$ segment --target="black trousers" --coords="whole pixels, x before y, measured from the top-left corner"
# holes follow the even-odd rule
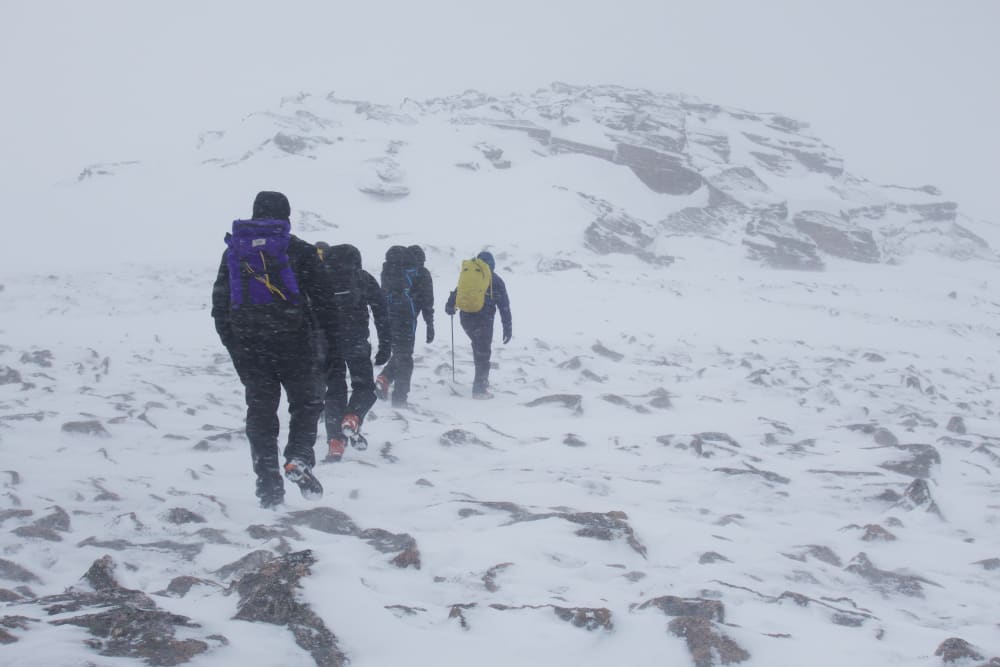
[[[246,420],[246,434],[250,443],[253,468],[258,478],[258,489],[262,480],[272,486],[281,484],[278,448],[279,423],[278,412],[282,389],[285,389],[289,413],[289,429],[287,443],[283,451],[284,459],[298,458],[312,467],[315,463],[314,447],[317,435],[318,420],[323,408],[315,344],[311,336],[306,333],[294,336],[265,341],[239,341],[230,351],[237,372],[244,386],[247,407]]]
[[[413,356],[415,344],[416,321],[409,313],[401,314],[390,312],[390,321],[392,346],[390,360],[383,368],[381,372],[392,384],[392,404],[397,405],[402,405],[406,403],[409,392],[414,365]]]
[[[342,340],[338,343],[344,348],[327,352],[325,381],[326,389],[324,404],[325,410],[325,422],[327,439],[343,439],[341,423],[345,414],[354,413],[362,421],[376,400],[375,387],[371,357],[371,345],[366,339],[352,342]],[[350,374],[350,396],[348,390],[347,379]]]
[[[479,317],[474,314],[461,313],[460,319],[462,327],[470,339],[472,347],[475,372],[472,390],[474,394],[485,392],[489,385],[489,377],[494,327],[494,318],[485,316]]]

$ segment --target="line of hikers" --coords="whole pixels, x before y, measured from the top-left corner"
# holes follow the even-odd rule
[[[251,220],[234,220],[213,288],[212,309],[216,330],[246,391],[246,429],[256,481],[256,494],[262,507],[272,508],[284,502],[283,476],[298,486],[305,499],[321,499],[324,489],[313,472],[316,462],[314,450],[320,415],[324,415],[328,462],[340,461],[348,443],[361,450],[368,446],[361,429],[365,418],[377,399],[390,400],[393,407],[405,407],[409,396],[418,319],[423,317],[428,345],[435,339],[433,282],[420,246],[392,246],[386,253],[379,282],[363,268],[360,250],[348,244],[309,243],[290,233],[290,201],[280,192],[262,191],[255,197]],[[444,310],[450,317],[460,310],[460,323],[471,340],[475,369],[472,396],[478,399],[490,398],[489,375],[495,315],[499,311],[504,345],[512,336],[510,306],[505,283],[495,272],[494,256],[485,250],[474,259],[463,261],[457,288],[450,293]],[[283,387],[289,411],[288,437],[281,466],[278,447],[279,424],[278,409]],[[375,376],[369,335],[369,311],[378,336],[374,364],[384,368]]]

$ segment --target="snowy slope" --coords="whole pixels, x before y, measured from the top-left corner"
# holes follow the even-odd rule
[[[323,96],[298,96],[151,156],[131,156],[120,146],[54,185],[41,201],[33,238],[49,252],[13,261],[0,275],[3,320],[0,329],[0,601],[0,659],[11,665],[173,664],[186,649],[195,665],[402,664],[562,664],[938,665],[935,651],[948,637],[968,640],[984,661],[1000,654],[996,630],[998,405],[994,225],[965,219],[937,190],[876,185],[848,172],[835,153],[796,121],[642,91],[558,86],[497,99],[476,92],[388,108]],[[208,319],[208,296],[230,219],[244,216],[257,189],[282,189],[292,201],[294,229],[305,239],[355,242],[374,274],[388,245],[421,243],[443,303],[461,259],[489,246],[511,293],[515,339],[494,349],[496,400],[470,401],[471,354],[458,326],[453,383],[448,320],[439,312],[435,344],[418,344],[412,410],[376,405],[366,427],[371,447],[318,470],[328,492],[319,504],[290,492],[280,513],[257,509],[242,422],[242,389]],[[190,621],[168,624],[179,644],[150,658],[147,636],[95,638],[76,625],[52,624],[95,611],[51,599],[68,588],[102,590],[80,576],[110,554],[117,584]],[[337,640],[298,641],[289,627],[233,618],[245,607],[235,583],[268,558],[309,549],[315,559],[297,594]],[[226,567],[257,551],[245,567]]]

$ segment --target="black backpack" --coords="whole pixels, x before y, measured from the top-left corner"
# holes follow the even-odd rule
[[[334,305],[339,314],[347,315],[357,310],[364,302],[362,274],[362,261],[360,252],[355,246],[348,244],[334,245],[324,252],[323,261],[324,269],[330,278],[333,288],[333,299]]]
[[[381,288],[386,295],[389,306],[405,302],[412,306],[411,290],[416,279],[418,271],[414,264],[414,259],[410,250],[402,246],[391,246],[387,252],[381,275]]]

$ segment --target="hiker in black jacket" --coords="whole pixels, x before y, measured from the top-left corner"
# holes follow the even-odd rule
[[[346,244],[322,247],[318,242],[317,249],[322,251],[324,269],[331,278],[337,310],[337,328],[334,333],[332,346],[326,351],[325,368],[325,420],[328,450],[325,462],[341,461],[345,449],[345,439],[357,448],[364,449],[368,444],[360,432],[364,418],[376,400],[369,336],[369,308],[374,319],[378,342],[375,363],[381,365],[389,359],[391,351],[388,312],[384,296],[376,279],[362,268],[361,254],[355,246]],[[349,399],[346,379],[349,372],[351,381],[351,390]]]
[[[246,426],[256,480],[256,493],[262,507],[273,507],[284,501],[284,491],[277,442],[279,431],[278,409],[283,387],[286,393],[289,412],[289,433],[284,452],[286,477],[299,486],[303,496],[314,500],[322,496],[322,486],[312,473],[318,418],[323,409],[315,343],[317,322],[327,336],[337,328],[336,313],[329,301],[330,287],[313,246],[289,233],[290,205],[283,193],[264,191],[255,196],[252,220],[234,222],[213,288],[212,313],[218,335],[228,351],[244,388],[247,407]]]
[[[482,309],[476,312],[460,312],[460,324],[470,339],[473,353],[475,373],[472,391],[473,399],[488,399],[494,397],[489,391],[489,376],[495,315],[499,310],[502,327],[502,342],[507,345],[512,336],[512,324],[509,297],[504,281],[495,272],[495,261],[493,255],[486,250],[478,254],[476,259],[483,260],[490,269],[491,283],[485,294],[485,299]],[[456,302],[457,290],[451,292],[445,307],[445,313],[452,317],[456,311]]]
[[[392,353],[388,362],[376,378],[376,393],[382,400],[389,399],[389,391],[392,386],[392,406],[406,407],[413,369],[413,356],[418,315],[423,313],[427,331],[427,342],[431,343],[434,337],[433,316],[433,288],[429,273],[423,266],[423,250],[416,246],[417,252],[402,246],[393,246],[387,250],[381,277],[381,285],[388,306],[392,345]]]

